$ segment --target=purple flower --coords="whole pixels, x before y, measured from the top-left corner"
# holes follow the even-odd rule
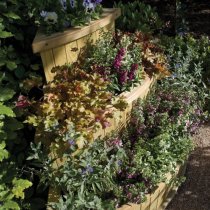
[[[122,140],[118,138],[116,138],[114,139],[108,143],[110,144],[108,145],[113,146],[122,147],[123,145]]]
[[[127,78],[128,72],[126,71],[122,71],[121,73],[120,71],[120,76],[119,81],[121,85],[122,83],[122,85],[126,83],[127,82]]]
[[[68,9],[67,8],[66,0],[60,0],[60,2],[64,10]]]
[[[69,145],[71,146],[75,145],[75,141],[73,139],[69,139],[68,142]]]
[[[93,173],[94,169],[89,165],[91,164],[88,164],[85,169],[82,170],[82,174],[87,174],[90,173],[88,174]]]
[[[128,75],[128,77],[130,81],[134,79],[136,72],[138,69],[138,64],[132,64],[131,67],[130,71]]]
[[[46,11],[42,11],[40,14],[41,17],[45,18],[46,17],[48,12]]]
[[[73,9],[75,6],[75,0],[70,0],[70,5]]]
[[[120,48],[118,51],[118,52],[113,63],[114,68],[118,70],[119,70],[122,64],[121,63],[124,56],[126,52],[126,49],[124,48]]]
[[[90,10],[94,10],[96,5],[95,3],[91,2],[91,0],[84,0],[83,3],[83,7],[84,5],[85,9]]]

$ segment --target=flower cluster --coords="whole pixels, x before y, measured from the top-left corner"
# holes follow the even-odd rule
[[[42,30],[46,33],[49,34],[54,32],[61,31],[68,27],[73,26],[81,26],[85,24],[88,24],[91,20],[98,19],[101,13],[102,13],[102,9],[101,4],[102,0],[82,0],[84,1],[78,0],[59,0],[51,2],[46,3],[44,0],[42,0],[38,2],[32,2],[33,6],[33,8],[40,8],[36,10],[36,17],[38,25],[41,26]]]
[[[102,37],[90,51],[87,57],[85,66],[87,67],[87,71],[97,72],[103,76],[103,78],[109,82],[109,89],[116,94],[123,92],[128,90],[135,85],[140,83],[143,77],[143,71],[141,58],[142,56],[141,44],[135,42],[135,34],[128,34],[117,31],[114,35],[110,33],[103,33]]]

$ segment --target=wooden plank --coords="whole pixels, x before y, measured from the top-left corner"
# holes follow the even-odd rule
[[[104,129],[105,136],[112,132],[112,131],[116,130],[117,125],[115,123],[115,119],[113,118],[111,119],[108,120],[108,121],[110,124],[110,126]]]
[[[49,189],[48,196],[48,203],[54,202],[58,202],[60,197],[60,190],[57,188],[50,187]],[[51,207],[47,206],[47,210],[53,210]]]
[[[61,66],[67,63],[67,60],[66,49],[64,45],[63,46],[55,48],[51,51],[53,51],[54,60],[55,62],[55,66]]]
[[[115,21],[115,19],[119,17],[121,13],[120,9],[118,8],[106,8],[108,9],[103,9],[103,13],[100,19],[91,22],[90,25],[79,28],[76,28],[76,27],[68,29],[63,32],[55,33],[49,36],[45,35],[40,32],[38,32],[32,44],[32,48],[34,53],[36,53],[40,52],[60,46],[69,43],[96,31],[97,30]]]
[[[41,52],[41,56],[43,65],[46,78],[47,82],[52,81],[54,77],[54,75],[55,74],[51,73],[51,69],[54,67],[55,67],[54,57],[53,54],[52,50],[48,50],[48,51]]]
[[[146,201],[142,203],[141,202],[140,209],[141,210],[149,210],[150,204],[151,195],[149,194],[150,195],[146,195]]]
[[[128,203],[128,204],[122,206],[122,207],[116,209],[119,210],[140,210],[140,204],[138,204]]]
[[[78,49],[77,43],[78,42],[74,41],[70,43],[66,45],[65,44],[66,50],[66,54],[68,63],[71,63],[69,64],[76,62],[78,57],[79,50]]]

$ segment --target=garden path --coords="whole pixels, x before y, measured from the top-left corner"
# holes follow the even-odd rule
[[[210,210],[210,191],[209,193],[210,185],[210,122],[201,127],[198,131],[193,137],[196,146],[194,150],[190,156],[187,165],[186,176],[186,180],[183,184],[179,189],[176,195],[169,205],[166,210]]]

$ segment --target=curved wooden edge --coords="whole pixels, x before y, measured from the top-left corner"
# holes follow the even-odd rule
[[[136,204],[130,203],[119,208],[116,209],[119,210],[165,210],[165,209],[171,201],[175,195],[178,189],[178,187],[173,185],[174,184],[168,185],[165,183],[160,183],[154,193],[146,195],[146,201],[140,204]],[[177,166],[175,174],[172,176],[170,173],[166,176],[168,181],[169,181],[173,178],[172,177],[178,178],[184,175],[186,170],[186,162],[182,165]]]
[[[37,33],[32,44],[32,48],[34,53],[36,53],[51,49],[60,46],[78,39],[82,37],[92,33],[111,23],[121,15],[121,11],[120,8],[104,8],[103,11],[101,18],[98,20],[93,21],[87,26],[86,26],[79,28],[76,27],[68,29],[63,32],[55,33],[49,36],[45,36],[47,35],[40,33],[42,32],[37,32]]]

